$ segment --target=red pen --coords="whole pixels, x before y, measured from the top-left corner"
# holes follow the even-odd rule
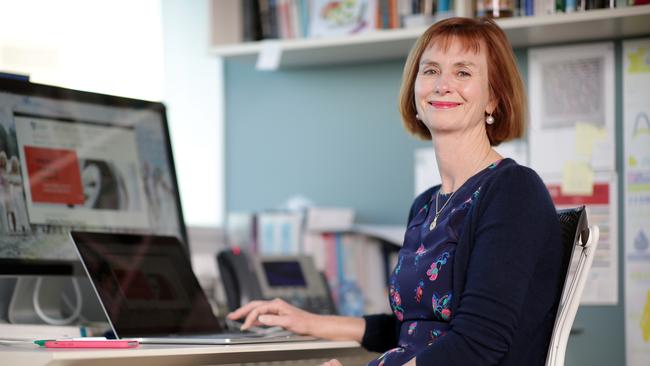
[[[133,348],[138,346],[139,342],[136,340],[49,340],[44,343],[45,348]]]

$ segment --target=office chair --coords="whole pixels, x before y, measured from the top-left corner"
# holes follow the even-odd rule
[[[559,304],[545,366],[564,366],[566,349],[571,329],[580,303],[580,299],[592,264],[599,237],[599,229],[597,225],[588,226],[587,217],[584,206],[556,211],[560,222],[564,253],[563,260],[563,269],[566,275]]]

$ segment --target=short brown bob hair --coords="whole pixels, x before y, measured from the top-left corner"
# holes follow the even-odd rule
[[[492,19],[484,18],[474,19],[457,17],[443,20],[432,25],[424,33],[416,42],[410,52],[403,70],[403,77],[399,99],[399,109],[405,128],[411,133],[424,140],[431,140],[430,130],[420,121],[416,117],[417,112],[415,107],[414,88],[415,81],[418,74],[420,58],[424,51],[436,42],[443,50],[447,50],[453,41],[460,41],[465,50],[471,50],[476,53],[481,52],[481,43],[485,44],[485,51],[488,68],[488,80],[490,93],[496,102],[496,108],[492,114],[495,120],[494,124],[487,126],[487,133],[491,146],[497,146],[502,142],[523,137],[526,112],[526,100],[523,82],[514,57],[511,46],[505,34]]]

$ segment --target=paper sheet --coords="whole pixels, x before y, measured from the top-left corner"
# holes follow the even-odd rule
[[[597,127],[595,123],[591,122],[577,122],[575,128],[575,154],[580,157],[584,157],[590,160],[593,156],[594,146],[597,142],[604,141],[607,135],[605,129]]]
[[[561,186],[563,194],[580,195],[588,196],[593,194],[594,173],[589,164],[582,162],[569,161],[564,164],[562,175],[562,181]]]
[[[623,104],[625,208],[624,215],[625,230],[624,269],[626,362],[628,366],[650,365],[650,102],[650,38],[623,42]]]
[[[614,128],[615,113],[614,78],[614,49],[612,42],[577,46],[567,46],[529,49],[529,87],[531,122],[530,126],[530,166],[541,174],[556,174],[562,172],[565,161],[583,161],[590,164],[595,171],[615,171]]]
[[[557,209],[577,207],[584,204],[587,209],[588,221],[590,225],[598,225],[600,230],[600,237],[598,246],[592,266],[581,300],[581,304],[592,305],[615,305],[618,301],[618,261],[617,198],[617,176],[613,173],[599,173],[594,179],[591,195],[582,195],[568,194],[562,191],[560,179],[556,177],[544,176],[544,180]]]
[[[257,60],[256,66],[256,70],[263,71],[274,71],[279,68],[282,56],[282,49],[279,42],[274,40],[266,40],[261,43],[262,47],[259,53]]]

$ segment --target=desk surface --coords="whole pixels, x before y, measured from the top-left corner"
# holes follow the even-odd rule
[[[308,342],[296,342],[222,346],[208,345],[141,345],[135,349],[47,349],[27,344],[15,345],[0,345],[0,360],[3,365],[103,365],[138,366],[154,365],[158,366],[173,365],[205,365],[251,363],[306,360],[310,365],[317,366],[320,359],[349,359],[354,364],[363,364],[371,359],[373,355],[363,350],[358,343],[349,341],[310,341]],[[347,366],[351,363],[342,362]]]

